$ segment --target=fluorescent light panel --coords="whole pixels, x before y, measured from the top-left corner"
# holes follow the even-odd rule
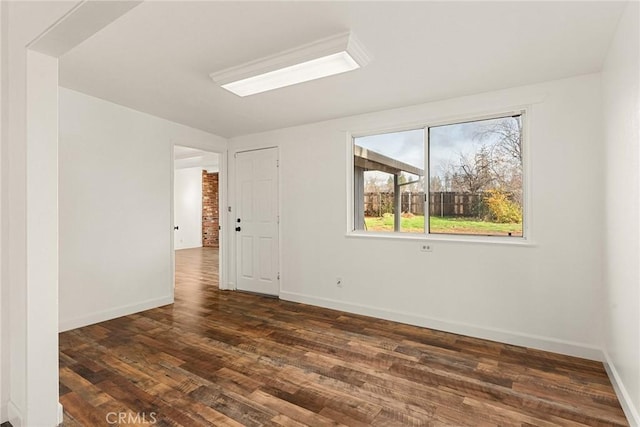
[[[240,96],[246,96],[300,83],[350,71],[360,66],[349,56],[347,52],[342,52],[316,59],[237,81],[220,86]]]
[[[352,33],[344,33],[337,36],[324,39],[272,56],[211,74],[211,78],[222,87],[242,97],[300,83],[346,72],[359,68],[367,64],[371,59]]]

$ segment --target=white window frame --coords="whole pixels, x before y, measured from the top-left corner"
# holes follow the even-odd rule
[[[530,157],[529,153],[530,137],[529,124],[531,116],[530,108],[526,106],[497,110],[487,114],[468,114],[442,119],[418,121],[412,123],[354,132],[346,132],[347,176],[347,237],[363,238],[455,242],[486,243],[516,245],[534,245],[531,236],[530,182]],[[459,234],[430,233],[428,224],[429,214],[425,215],[425,228],[424,233],[410,233],[404,232],[355,230],[354,213],[355,209],[354,180],[354,152],[355,138],[420,129],[424,129],[425,165],[425,173],[428,183],[430,177],[429,164],[429,128],[434,127],[501,118],[522,115],[522,143],[523,204],[522,208],[523,216],[523,236],[494,236]],[[425,202],[425,212],[430,213],[429,196]],[[429,194],[429,189],[427,183],[424,194]]]

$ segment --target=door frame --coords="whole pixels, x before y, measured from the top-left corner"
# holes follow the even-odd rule
[[[182,141],[173,141],[170,145],[170,163],[171,167],[170,196],[171,201],[169,230],[170,236],[170,248],[172,285],[171,294],[174,295],[175,287],[175,234],[174,230],[175,222],[175,196],[174,192],[175,178],[175,170],[174,147],[179,146],[197,149],[211,153],[218,154],[219,158],[218,186],[219,220],[220,229],[219,232],[219,259],[218,263],[219,275],[218,287],[222,290],[229,289],[227,286],[228,247],[229,238],[228,237],[227,216],[222,214],[227,211],[227,192],[228,186],[227,172],[228,168],[227,164],[228,150],[209,146],[203,144],[193,143]]]
[[[278,298],[282,291],[282,286],[285,275],[283,270],[282,243],[282,203],[281,205],[282,184],[280,163],[280,147],[276,145],[270,145],[268,146],[255,146],[237,149],[229,152],[228,165],[228,174],[229,204],[227,210],[227,216],[228,230],[233,230],[234,236],[228,235],[228,273],[229,281],[226,289],[237,290],[237,239],[235,236],[235,217],[237,206],[236,181],[236,154],[241,153],[271,149],[276,149],[277,169],[277,198],[276,203],[279,218],[277,236],[278,234],[278,271],[279,275],[278,286]]]

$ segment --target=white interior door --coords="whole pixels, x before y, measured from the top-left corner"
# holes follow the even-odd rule
[[[278,205],[278,155],[277,148],[259,150],[236,153],[236,198],[237,202],[236,213],[236,249],[237,289],[269,295],[279,295],[279,270]]]

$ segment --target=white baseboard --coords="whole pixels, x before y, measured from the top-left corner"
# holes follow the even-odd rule
[[[625,414],[631,426],[632,427],[640,427],[640,408],[636,407],[610,358],[609,354],[605,351],[603,351],[603,364],[608,375]]]
[[[12,402],[8,402],[6,410],[7,410],[7,421],[9,421],[13,427],[20,427],[24,425],[23,420],[24,419],[22,413],[18,409]],[[57,425],[61,425],[63,422],[63,407],[58,401]]]
[[[190,249],[201,248],[204,246],[201,244],[195,244],[191,245],[189,244],[185,246],[180,246],[176,245],[174,248],[175,251],[179,250]]]
[[[280,299],[344,311],[398,322],[468,336],[514,345],[526,347],[594,360],[602,361],[602,349],[578,343],[499,329],[481,327],[473,325],[433,318],[413,313],[403,313],[385,309],[295,293],[291,292],[281,291]]]
[[[24,425],[23,420],[24,418],[21,412],[15,405],[12,401],[9,401],[7,405],[8,420],[13,427],[21,427]]]
[[[59,332],[62,332],[81,327],[116,318],[173,303],[173,295],[163,297],[138,303],[114,308],[71,319],[61,319],[59,322]]]
[[[64,413],[63,406],[59,401],[58,403],[58,407],[57,420],[58,426],[63,424],[64,419]]]

